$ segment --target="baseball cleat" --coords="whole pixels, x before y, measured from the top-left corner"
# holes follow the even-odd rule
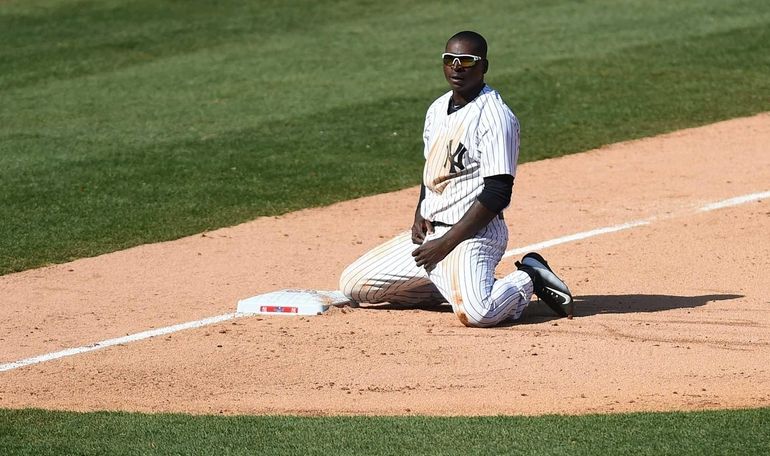
[[[533,282],[534,294],[559,316],[571,318],[573,314],[574,302],[570,291],[566,284],[552,271],[547,262],[542,256],[533,252],[525,255],[520,262],[515,263],[517,267],[525,272],[531,277]]]

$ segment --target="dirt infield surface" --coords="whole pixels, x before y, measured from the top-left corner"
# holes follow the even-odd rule
[[[246,317],[0,372],[0,407],[245,414],[427,414],[450,415],[577,413],[643,410],[684,410],[770,406],[770,198],[710,211],[698,210],[708,203],[770,190],[770,114],[766,113],[561,158],[520,165],[512,206],[506,212],[511,249],[583,231],[641,220],[650,223],[541,250],[578,296],[575,319],[554,319],[536,302],[519,324],[495,329],[465,329],[447,307],[402,310],[388,306],[335,309],[318,317]],[[182,239],[0,277],[0,364],[165,326],[233,312],[238,299],[283,288],[336,289],[338,273],[358,255],[409,226],[418,189],[412,189],[269,218]],[[514,269],[512,257],[498,267],[502,275]]]

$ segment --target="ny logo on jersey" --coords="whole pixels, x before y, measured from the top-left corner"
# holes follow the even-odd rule
[[[457,147],[453,152],[452,149],[453,142],[454,141],[450,140],[447,146],[447,157],[445,163],[445,167],[448,161],[450,165],[449,171],[451,175],[465,169],[465,165],[463,164],[463,160],[465,153],[469,150],[459,141]]]

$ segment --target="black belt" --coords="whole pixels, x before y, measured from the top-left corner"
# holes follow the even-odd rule
[[[452,224],[448,224],[440,221],[434,221],[432,222],[433,226],[448,227],[454,226]],[[498,219],[503,220],[504,220],[504,218],[503,213],[498,213],[497,216]]]

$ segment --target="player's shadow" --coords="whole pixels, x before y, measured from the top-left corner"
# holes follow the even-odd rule
[[[683,296],[648,294],[627,294],[625,295],[591,295],[575,296],[574,316],[578,318],[601,314],[635,313],[656,312],[675,309],[697,308],[710,302],[742,298],[744,295],[730,294],[714,294],[691,296]],[[543,322],[559,318],[541,301],[535,299],[530,304],[521,318],[511,324],[522,324]],[[451,306],[447,304],[423,304],[413,305],[384,303],[386,304],[366,305],[366,309],[379,310],[419,310],[433,312],[452,312]]]
[[[692,296],[683,296],[648,294],[628,294],[626,295],[591,295],[575,296],[574,316],[578,318],[601,314],[615,314],[656,312],[675,309],[683,309],[700,307],[710,302],[737,299],[744,295],[730,294],[712,294]],[[534,299],[527,309],[520,323],[535,322],[540,322],[557,318],[544,303]]]
[[[449,313],[453,312],[451,306],[447,303],[408,304],[394,303],[384,303],[382,304],[365,304],[361,307],[372,310],[395,310],[399,311],[406,310],[418,310],[432,312]]]

